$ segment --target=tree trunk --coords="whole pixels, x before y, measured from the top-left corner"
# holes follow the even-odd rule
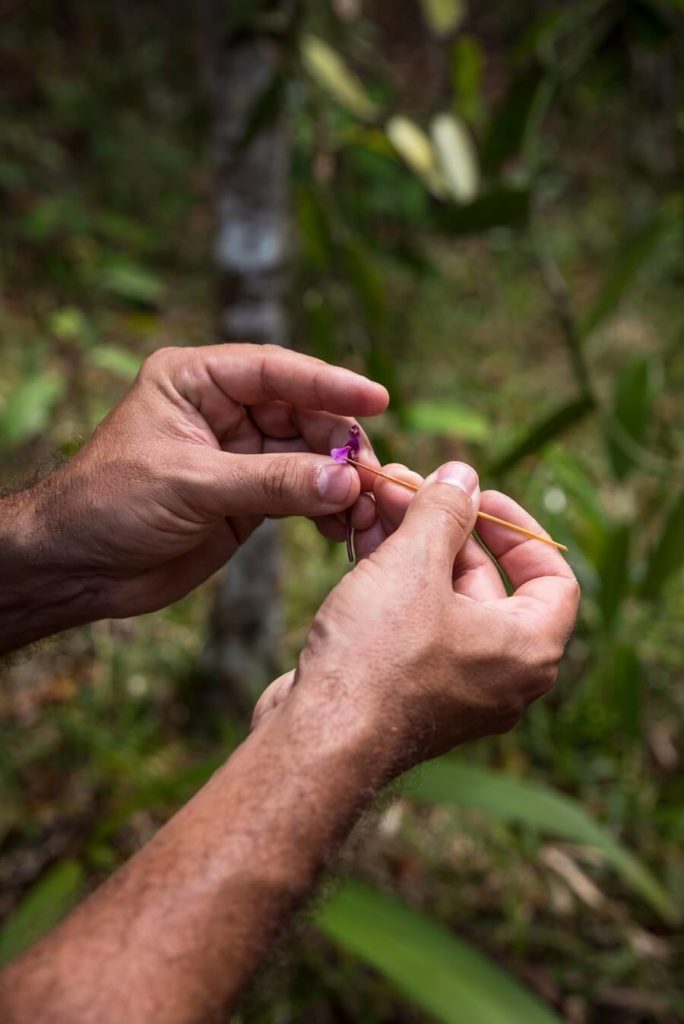
[[[255,22],[222,36],[221,21],[227,5],[210,1],[205,10],[205,36],[214,118],[217,223],[215,255],[218,270],[221,336],[226,341],[290,344],[286,299],[290,225],[289,192],[290,148],[287,127],[282,109],[283,71],[287,45],[286,33],[265,34]],[[279,530],[276,522],[266,521],[222,573],[216,593],[203,667],[204,696],[213,710],[248,713],[261,690],[277,671],[281,621],[279,590]],[[292,25],[294,4],[277,2],[268,8],[269,27]]]

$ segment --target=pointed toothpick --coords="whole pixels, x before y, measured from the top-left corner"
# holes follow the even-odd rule
[[[550,538],[534,532],[518,525],[478,510],[478,517],[516,532],[528,538],[540,541],[561,551],[568,551],[567,546]],[[418,491],[419,486],[413,483],[391,475],[354,459],[347,458],[347,462],[357,467],[412,491]]]

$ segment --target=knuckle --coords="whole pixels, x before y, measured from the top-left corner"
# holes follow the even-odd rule
[[[141,368],[141,377],[158,377],[161,371],[166,368],[175,355],[179,351],[177,347],[170,346],[166,346],[156,350],[147,357],[144,361]]]
[[[442,524],[445,529],[451,530],[456,529],[465,532],[470,528],[472,516],[472,503],[467,494],[454,487],[449,487],[453,494],[441,495],[435,509],[437,525]]]
[[[291,482],[293,469],[291,460],[287,456],[283,455],[274,457],[271,461],[263,482],[266,499],[276,504],[285,500],[291,490]]]

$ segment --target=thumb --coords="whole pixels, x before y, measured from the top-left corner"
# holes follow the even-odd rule
[[[457,555],[475,526],[480,496],[479,481],[476,471],[466,463],[450,462],[443,465],[427,477],[411,502],[404,519],[395,536],[410,545],[415,557],[439,569],[443,566],[447,566],[450,576]]]
[[[358,473],[351,466],[338,464],[328,457],[301,453],[286,453],[246,455],[220,452],[210,452],[211,471],[207,476],[207,485],[211,491],[212,504],[220,515],[252,515],[282,516],[289,515],[320,516],[338,512],[351,506],[361,493]]]

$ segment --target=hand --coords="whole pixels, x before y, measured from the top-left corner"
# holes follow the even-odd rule
[[[477,524],[480,535],[513,584],[514,594],[508,597],[495,564],[471,535],[479,508],[540,532],[541,527],[512,500],[494,491],[480,495],[477,474],[465,464],[449,463],[428,478],[414,498],[399,486],[378,479],[375,492],[379,515],[373,527],[357,535],[357,551],[365,556],[331,593],[317,614],[295,673],[282,677],[264,694],[254,714],[258,722],[285,700],[300,700],[315,713],[335,717],[338,706],[347,721],[353,707],[370,756],[386,758],[389,776],[468,740],[511,729],[529,703],[549,690],[555,680],[558,662],[575,619],[580,591],[572,572],[558,551],[483,520]],[[400,466],[390,466],[388,472],[420,483],[420,478]]]
[[[359,492],[373,486],[350,467],[337,465],[326,455],[332,446],[344,443],[352,417],[379,414],[389,401],[385,388],[351,372],[277,347],[241,344],[159,350],[146,361],[129,392],[96,430],[91,439],[68,464],[32,491],[33,527],[40,536],[41,559],[45,564],[67,566],[70,578],[84,578],[93,617],[134,615],[157,609],[181,597],[218,569],[266,517],[299,514],[315,518],[324,533],[335,535],[340,526],[334,514],[351,507],[356,526],[368,526],[375,514],[373,501]],[[363,458],[376,462],[366,438],[362,436]]]

